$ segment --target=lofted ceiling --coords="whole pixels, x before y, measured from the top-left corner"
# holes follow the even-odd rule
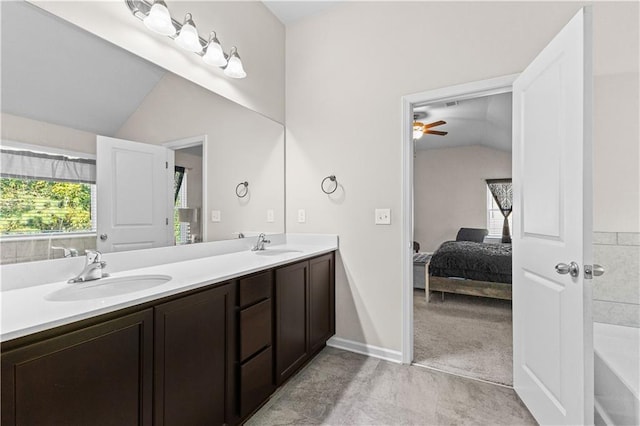
[[[435,127],[431,130],[445,131],[449,133],[445,136],[431,135],[427,134],[416,141],[416,149],[421,150],[439,148],[476,145],[480,145],[505,151],[511,151],[512,139],[512,96],[511,92],[459,101],[452,104],[433,104],[414,108],[414,112],[427,115],[417,120],[426,124],[441,120],[446,121],[447,124]]]
[[[103,135],[114,135],[165,74],[165,70],[24,1],[1,1],[1,57],[2,65],[1,98],[2,112]],[[87,102],[87,93],[91,95],[92,102]]]

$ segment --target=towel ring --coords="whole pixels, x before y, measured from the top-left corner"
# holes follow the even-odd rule
[[[324,178],[321,183],[321,188],[324,193],[329,195],[335,192],[338,186],[337,180],[335,175],[331,175]],[[325,182],[328,180],[334,183],[334,186],[332,190],[328,191],[325,188]]]
[[[248,193],[248,185],[249,185],[247,181],[246,181],[239,183],[236,187],[235,191],[237,196],[240,198],[244,198]],[[242,187],[244,187],[244,191],[242,191]]]

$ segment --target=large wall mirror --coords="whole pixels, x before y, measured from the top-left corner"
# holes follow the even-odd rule
[[[86,249],[119,250],[230,239],[262,232],[284,233],[284,126],[169,72],[26,2],[1,2],[2,79],[1,84],[2,194],[0,218],[0,250],[3,264],[81,255]],[[105,246],[100,237],[110,242],[115,233],[108,225],[146,223],[152,217],[169,223],[164,244],[136,241]],[[139,148],[150,147],[167,150],[164,178],[153,174]],[[162,186],[160,193],[130,189],[143,180]],[[156,207],[148,214],[141,211],[153,203]],[[108,213],[116,216],[106,221]]]

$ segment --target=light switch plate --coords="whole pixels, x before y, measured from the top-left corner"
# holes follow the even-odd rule
[[[267,211],[266,215],[267,219],[266,218],[267,223],[271,223],[275,222],[275,214],[273,209],[267,209]]]
[[[305,223],[306,221],[306,211],[303,209],[299,209],[298,212],[298,223]]]
[[[390,225],[391,223],[391,218],[390,209],[388,208],[383,208],[381,209],[375,209],[375,224],[380,225]]]
[[[212,210],[211,213],[211,221],[214,222],[220,222],[221,220],[221,211],[219,210]]]

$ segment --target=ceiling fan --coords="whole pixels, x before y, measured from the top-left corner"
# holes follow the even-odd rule
[[[436,130],[432,130],[432,128],[446,124],[447,123],[442,120],[426,124],[418,121],[413,121],[413,135],[414,139],[419,139],[425,134],[429,134],[441,136],[444,136],[448,134],[448,132],[440,131]],[[416,118],[414,115],[414,120]]]

